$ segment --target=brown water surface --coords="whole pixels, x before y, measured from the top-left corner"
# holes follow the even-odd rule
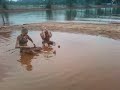
[[[1,33],[0,36],[0,90],[120,90],[120,41],[115,40],[98,36],[94,36],[78,34],[69,33],[53,32],[53,36],[52,38],[56,43],[57,41],[57,46],[53,46],[56,51],[56,55],[53,54],[49,52],[44,53],[35,55],[26,55],[28,54],[23,55],[19,53],[19,49],[14,49],[16,38],[20,33],[19,31],[12,31],[14,32]],[[30,31],[29,34],[36,44],[37,46],[41,46],[41,40],[39,35],[40,31]],[[32,45],[29,41],[29,45],[32,46]],[[57,48],[58,45],[60,45],[60,48]]]

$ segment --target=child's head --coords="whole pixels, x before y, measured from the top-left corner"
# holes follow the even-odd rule
[[[24,35],[28,33],[28,30],[26,28],[22,27],[21,35],[22,34]]]
[[[45,35],[48,35],[49,34],[47,29],[46,31],[45,29]]]

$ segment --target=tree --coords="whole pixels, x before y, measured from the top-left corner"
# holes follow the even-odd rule
[[[77,5],[78,0],[66,0],[66,4],[68,8],[71,8],[75,6],[76,3]]]
[[[52,2],[53,1],[49,0],[47,2],[46,8],[49,9],[53,8],[52,7]]]

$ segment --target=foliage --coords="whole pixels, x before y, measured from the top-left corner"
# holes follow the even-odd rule
[[[81,5],[83,6],[96,5],[108,5],[112,4],[119,5],[120,4],[120,0],[17,0],[17,2],[11,0],[7,0],[7,1],[10,5],[45,5],[47,9],[48,8],[51,8],[52,5],[66,5],[68,7],[73,7]],[[6,0],[0,0],[0,4],[2,1],[6,1]]]

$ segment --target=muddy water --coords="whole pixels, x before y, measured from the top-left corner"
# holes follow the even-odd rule
[[[120,84],[119,86],[120,80],[120,41],[115,40],[98,36],[94,36],[78,34],[66,33],[57,32],[53,32],[53,35],[52,40],[56,41],[58,45],[62,46],[58,49],[57,46],[53,46],[56,51],[56,55],[55,55],[51,53],[45,53],[34,55],[22,55],[19,53],[19,49],[15,50],[14,47],[17,35],[21,34],[20,33],[19,31],[12,31],[14,32],[2,33],[0,35],[0,90],[120,90]],[[41,46],[41,40],[39,35],[40,31],[32,31],[28,34],[34,39],[37,46]],[[29,46],[33,46],[32,45],[29,41]]]

